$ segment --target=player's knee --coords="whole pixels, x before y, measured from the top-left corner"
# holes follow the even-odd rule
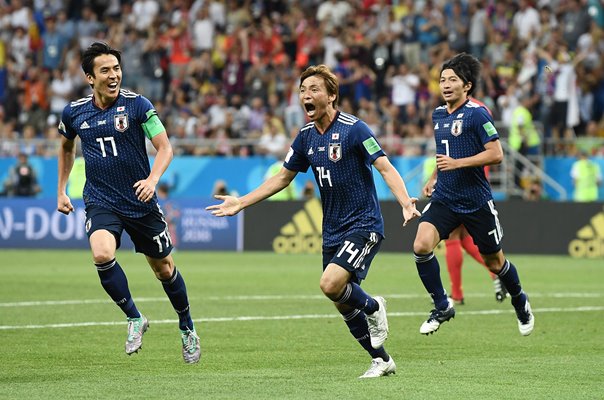
[[[329,298],[333,300],[339,297],[341,293],[343,288],[341,286],[337,281],[325,276],[322,276],[320,282],[320,288],[325,295]]]
[[[160,260],[152,262],[151,266],[155,274],[156,278],[163,281],[171,278],[174,270],[174,264],[167,259],[163,259],[165,260]]]
[[[429,241],[420,239],[421,238],[416,238],[413,245],[413,250],[415,254],[427,254],[433,251],[433,247]]]
[[[114,259],[115,257],[115,253],[109,249],[93,249],[93,260],[95,264],[101,264],[106,263]]]

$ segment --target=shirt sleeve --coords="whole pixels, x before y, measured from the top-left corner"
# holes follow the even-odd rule
[[[304,152],[303,141],[303,133],[299,132],[291,146],[285,158],[283,166],[287,169],[292,171],[301,172],[306,172],[310,165],[309,161],[307,157]]]
[[[482,143],[485,144],[492,141],[499,139],[499,135],[492,118],[484,107],[479,107],[474,110],[473,119],[475,131],[479,133],[479,135]]]
[[[351,129],[351,133],[355,139],[354,145],[357,147],[365,159],[369,164],[373,164],[374,161],[381,156],[386,155],[374,134],[366,123],[362,121],[358,121]]]
[[[73,140],[77,136],[77,132],[73,128],[71,125],[71,105],[69,104],[64,107],[58,127],[59,133],[66,137],[68,139]]]

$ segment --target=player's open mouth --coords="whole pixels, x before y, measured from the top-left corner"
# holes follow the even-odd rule
[[[314,104],[309,103],[305,103],[304,106],[307,116],[311,117],[314,115],[316,107],[315,108]]]
[[[113,91],[113,90],[117,89],[118,85],[118,83],[116,82],[112,83],[111,83],[108,85],[109,89]]]

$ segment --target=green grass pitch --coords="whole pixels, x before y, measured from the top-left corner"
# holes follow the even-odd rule
[[[466,304],[457,308],[457,317],[428,338],[419,334],[419,327],[431,308],[410,254],[381,253],[375,259],[364,287],[372,295],[383,294],[388,301],[390,335],[385,346],[399,366],[396,375],[370,380],[357,379],[369,366],[370,358],[352,338],[340,316],[319,290],[320,256],[259,253],[175,252],[174,258],[187,283],[193,317],[202,340],[202,361],[196,365],[185,365],[182,359],[175,313],[142,255],[120,251],[118,258],[129,279],[131,291],[140,309],[151,321],[140,353],[125,356],[126,322],[120,310],[105,296],[88,251],[2,250],[3,272],[0,282],[0,399],[301,399],[604,399],[604,260],[579,260],[566,257],[510,255],[530,296],[537,327],[529,338],[520,336],[509,299],[503,304],[495,303],[491,281],[483,267],[466,257],[463,273]],[[442,255],[441,270],[445,287],[449,285]]]

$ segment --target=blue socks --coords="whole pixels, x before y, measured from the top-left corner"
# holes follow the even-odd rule
[[[383,346],[378,349],[374,349],[371,345],[370,336],[366,319],[365,314],[363,311],[357,309],[347,314],[342,314],[344,320],[353,336],[365,350],[369,353],[372,358],[381,358],[385,361],[389,361],[390,358]]]
[[[139,318],[140,314],[135,305],[130,293],[126,276],[123,270],[115,258],[112,260],[105,263],[95,264],[102,285],[105,290],[113,300],[129,318]]]
[[[343,293],[339,299],[335,302],[342,304],[346,304],[356,309],[364,311],[367,314],[372,314],[379,309],[379,304],[370,296],[365,292],[361,288],[358,284],[354,283],[348,283],[345,288]]]
[[[192,331],[194,330],[194,325],[190,313],[187,291],[184,280],[179,272],[177,270],[175,266],[172,275],[168,280],[161,280],[163,288],[169,299],[179,318],[179,326],[181,330],[185,331],[188,329]]]
[[[511,299],[512,305],[517,308],[519,307],[523,307],[526,301],[526,296],[522,289],[517,271],[514,265],[506,259],[506,260],[501,270],[498,275],[502,283],[512,298]]]
[[[422,255],[414,253],[416,265],[420,278],[425,288],[432,298],[436,309],[443,310],[447,309],[448,305],[447,295],[442,283],[440,276],[440,268],[438,262],[432,251],[428,254]]]

